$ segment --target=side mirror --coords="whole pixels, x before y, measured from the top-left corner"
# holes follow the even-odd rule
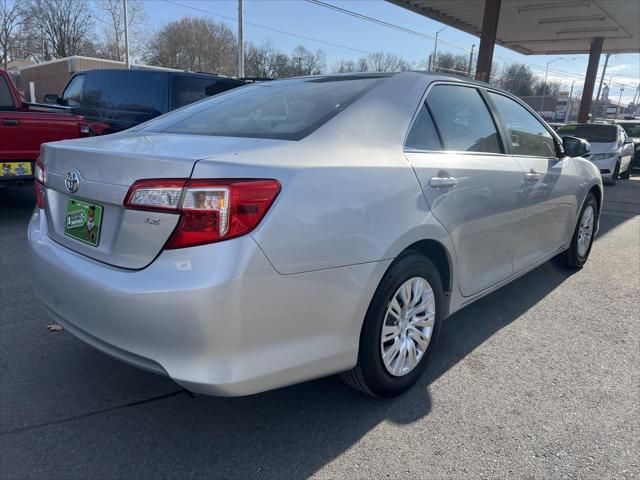
[[[44,96],[44,102],[47,104],[58,104],[59,102],[59,98],[57,94],[48,94]]]
[[[579,157],[585,155],[591,151],[590,144],[586,141],[582,139],[574,137],[569,136],[565,136],[563,139],[563,144],[564,150],[567,155],[571,157]]]

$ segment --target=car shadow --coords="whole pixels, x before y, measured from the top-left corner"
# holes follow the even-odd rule
[[[425,374],[416,386],[400,397],[390,400],[373,399],[342,384],[335,376],[243,398],[219,398],[184,394],[156,402],[141,415],[131,412],[118,421],[119,449],[135,451],[140,441],[153,442],[154,461],[147,471],[149,476],[159,476],[176,469],[175,461],[176,449],[182,452],[180,461],[189,465],[189,470],[179,470],[180,475],[188,473],[193,476],[213,475],[217,477],[256,477],[277,478],[308,477],[343,453],[382,423],[410,424],[430,414],[432,403],[429,386],[497,332],[518,318],[571,276],[571,272],[559,269],[553,262],[548,262],[525,276],[450,317],[444,324],[440,339]],[[111,440],[104,438],[102,445],[92,445],[106,448]],[[120,457],[111,461],[125,461]],[[82,445],[73,445],[82,451]]]

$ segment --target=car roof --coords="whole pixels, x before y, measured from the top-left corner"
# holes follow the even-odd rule
[[[119,74],[128,74],[132,72],[138,73],[153,74],[176,75],[184,75],[198,77],[210,77],[242,83],[242,81],[234,78],[221,75],[203,72],[168,70],[142,69],[92,69],[77,73],[84,74],[98,72],[103,72]]]

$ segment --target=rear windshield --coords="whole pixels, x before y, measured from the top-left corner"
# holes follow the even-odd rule
[[[151,122],[144,127],[142,131],[203,135],[298,140],[308,135],[339,113],[379,83],[383,76],[354,76],[352,77],[325,77],[264,82],[241,87],[189,106]]]
[[[242,85],[242,82],[234,82],[222,80],[212,77],[205,77],[181,75],[174,75],[172,79],[171,90],[171,109],[176,109],[205,98]]]
[[[629,137],[640,137],[640,122],[638,123],[628,123],[620,124],[624,129]]]
[[[595,143],[609,143],[617,141],[617,127],[612,125],[570,125],[560,128],[557,132],[559,135],[564,136],[568,135],[587,140],[587,141]]]

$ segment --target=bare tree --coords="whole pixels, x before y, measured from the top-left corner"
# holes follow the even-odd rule
[[[387,52],[377,52],[369,54],[365,57],[361,57],[357,60],[348,60],[342,59],[337,61],[334,65],[333,70],[338,73],[359,72],[390,72],[405,71],[413,67],[410,63],[399,56],[395,54]]]
[[[17,2],[12,0],[0,0],[0,49],[2,53],[2,60],[4,68],[6,71],[10,53],[13,48],[18,28],[22,22],[22,19],[19,7]]]
[[[514,94],[520,96],[529,96],[535,94],[536,78],[530,67],[516,63],[511,63],[505,65],[496,77],[495,76],[497,85]]]
[[[40,56],[45,61],[54,58],[60,58],[83,53],[89,43],[89,36],[93,26],[90,10],[90,4],[82,0],[30,0],[25,3],[24,13],[26,36],[32,39],[38,38],[42,40]]]
[[[124,9],[122,0],[97,0],[98,12],[97,19],[102,26],[103,34],[102,42],[99,49],[101,55],[106,58],[120,61],[124,60],[125,47],[124,46]],[[129,42],[136,47],[140,41],[140,33],[146,20],[146,15],[143,2],[140,0],[128,0],[127,5],[127,21],[129,29]]]
[[[325,52],[319,49],[314,52],[308,50],[302,46],[298,46],[293,50],[291,57],[292,66],[297,75],[314,75],[322,73],[326,66],[326,57]]]
[[[235,73],[236,65],[237,40],[232,30],[223,23],[217,23],[209,19],[185,17],[177,21],[171,22],[163,27],[152,36],[143,58],[150,64],[166,67],[231,75]]]
[[[449,53],[437,53],[436,71],[440,72],[461,75],[468,75],[468,57],[465,55],[456,55]]]

